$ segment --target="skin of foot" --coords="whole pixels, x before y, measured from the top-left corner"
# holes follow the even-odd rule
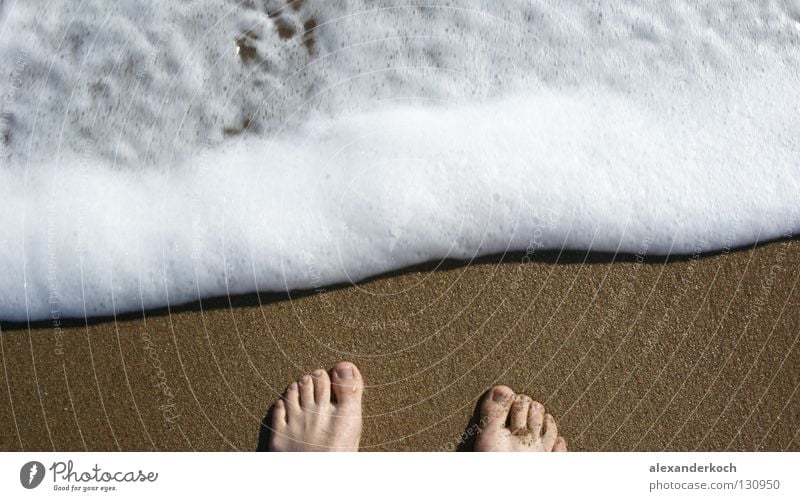
[[[278,400],[273,408],[272,431],[269,450],[285,452],[326,451],[357,451],[361,434],[363,381],[358,368],[350,362],[340,362],[332,369],[330,376],[326,371],[319,369],[303,376],[287,388],[282,399]]]
[[[555,420],[551,415],[546,413],[543,405],[526,395],[516,394],[507,386],[495,386],[485,396],[481,402],[479,428],[474,450],[481,452],[495,451],[500,452],[567,452],[567,445],[565,439],[559,436]]]

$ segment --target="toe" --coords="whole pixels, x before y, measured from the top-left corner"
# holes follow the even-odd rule
[[[317,405],[330,402],[330,396],[331,386],[330,379],[326,371],[319,369],[312,373],[314,388],[314,397]]]
[[[544,406],[540,403],[536,401],[533,401],[530,406],[528,416],[528,421],[527,425],[530,432],[532,433],[534,437],[540,437],[541,435],[545,417]]]
[[[549,451],[553,450],[556,440],[558,436],[558,432],[555,420],[549,413],[545,415],[544,425],[545,429],[542,438],[542,442],[545,450]]]
[[[494,386],[485,396],[481,404],[481,417],[480,424],[482,429],[488,426],[495,427],[504,427],[513,401],[514,393],[508,386]]]
[[[290,384],[285,393],[285,397],[287,418],[287,422],[291,422],[293,416],[298,416],[301,412],[299,390],[297,382],[294,382]]]
[[[510,429],[513,434],[527,430],[528,414],[532,401],[532,399],[525,395],[517,395],[511,407],[510,414]]]
[[[332,390],[339,406],[360,405],[363,391],[363,381],[360,373],[356,366],[349,362],[340,362],[333,368],[332,385]]]
[[[310,375],[306,374],[301,377],[298,384],[299,390],[300,405],[304,409],[312,408],[315,404],[314,395],[314,384]]]
[[[286,408],[283,400],[279,400],[273,405],[272,424],[272,429],[277,432],[281,432],[287,425],[287,421]]]
[[[475,442],[475,451],[487,451],[502,450],[502,444],[507,442],[509,432],[506,426],[510,410],[514,401],[515,393],[507,386],[500,385],[494,387],[483,397],[480,407],[480,420],[478,424],[478,435]]]
[[[567,445],[566,440],[562,437],[558,437],[554,446],[553,451],[556,452],[567,452]]]

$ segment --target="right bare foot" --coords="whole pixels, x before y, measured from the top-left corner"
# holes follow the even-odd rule
[[[566,440],[559,436],[555,420],[550,414],[546,414],[543,405],[522,394],[516,394],[507,386],[496,386],[486,394],[481,404],[479,429],[474,451],[525,452],[567,452]]]

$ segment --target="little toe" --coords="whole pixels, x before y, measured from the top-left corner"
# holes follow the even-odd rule
[[[558,437],[554,446],[553,451],[556,452],[567,452],[567,445],[566,440],[562,437]]]
[[[273,406],[272,419],[272,429],[277,432],[281,432],[285,428],[287,424],[287,418],[286,409],[284,401],[279,399]]]
[[[558,437],[558,432],[556,423],[554,418],[550,414],[546,414],[544,422],[544,433],[542,437],[542,444],[546,451],[552,451]]]

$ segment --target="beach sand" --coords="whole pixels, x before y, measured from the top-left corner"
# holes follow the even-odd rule
[[[266,409],[292,379],[345,358],[357,363],[366,379],[362,450],[439,450],[468,447],[475,428],[469,425],[480,395],[494,384],[504,383],[543,402],[555,417],[572,450],[800,450],[800,292],[800,240],[785,241],[693,259],[634,258],[578,253],[517,254],[472,262],[422,266],[355,285],[286,296],[270,295],[217,299],[183,307],[55,328],[50,322],[32,327],[3,324],[0,381],[0,446],[1,450],[256,450]]]

